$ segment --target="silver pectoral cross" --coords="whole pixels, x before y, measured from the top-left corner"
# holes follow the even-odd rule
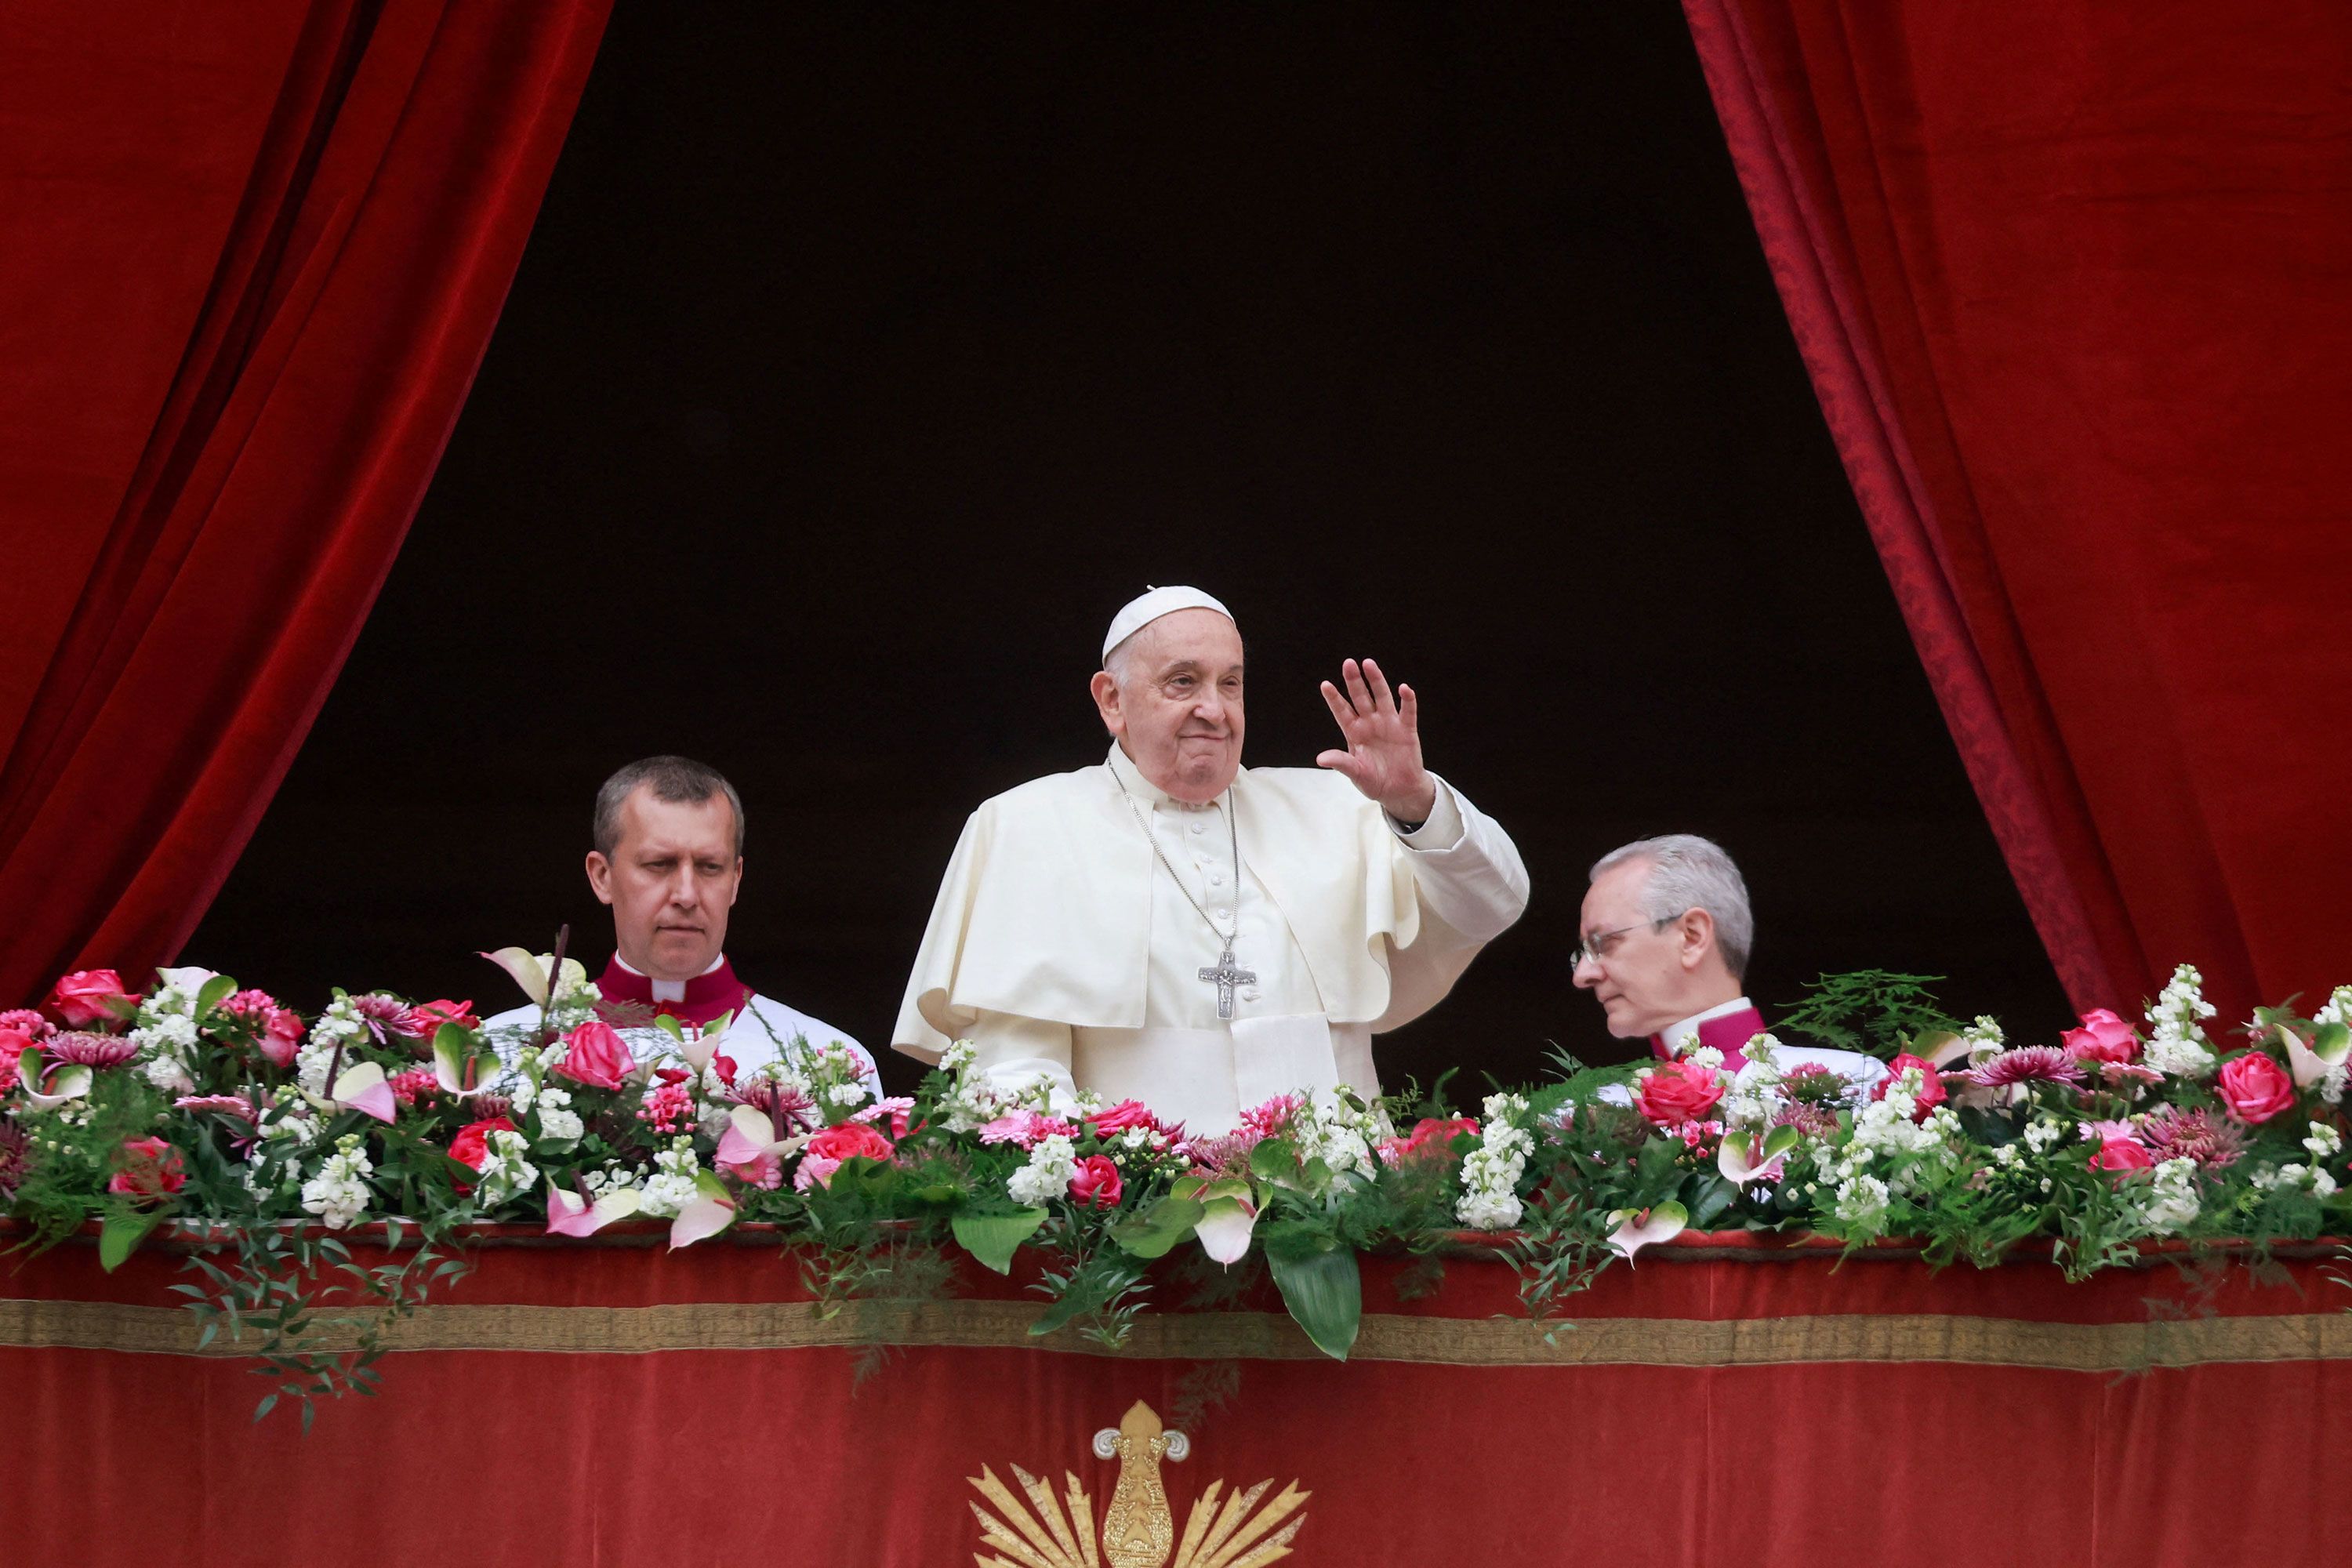
[[[1257,978],[1254,972],[1241,970],[1235,966],[1232,946],[1228,942],[1216,965],[1202,967],[1198,972],[1199,980],[1216,985],[1218,993],[1217,1015],[1222,1020],[1234,1017],[1233,996],[1234,985],[1254,984]]]

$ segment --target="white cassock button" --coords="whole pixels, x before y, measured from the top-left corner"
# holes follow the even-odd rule
[[[1207,880],[1212,887],[1221,887],[1224,879],[1221,872],[1209,874]]]
[[[1197,836],[1204,833],[1204,824],[1196,820],[1191,824],[1191,831]]]
[[[1231,917],[1231,910],[1221,909],[1216,911],[1215,918],[1221,922],[1229,921]]]
[[[1260,992],[1255,986],[1244,988],[1240,994],[1243,999],[1247,1002],[1255,1003],[1260,1000]]]

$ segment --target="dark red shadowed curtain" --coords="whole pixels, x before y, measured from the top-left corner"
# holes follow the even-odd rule
[[[33,996],[69,966],[117,965],[133,980],[176,953],[246,843],[343,661],[420,501],[488,341],[595,52],[610,0],[255,0],[232,5],[91,6],[80,0],[0,0],[0,1006]]]
[[[2237,9],[2198,4],[1951,5],[1937,0],[1685,0],[1689,22],[1747,197],[1822,405],[1952,732],[2061,977],[2078,1005],[2131,1006],[2185,960],[2200,964],[2226,1026],[2254,1002],[2352,980],[2352,6],[2319,0]]]

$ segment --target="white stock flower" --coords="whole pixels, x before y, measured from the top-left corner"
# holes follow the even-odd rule
[[[494,1207],[537,1184],[539,1172],[527,1159],[529,1145],[520,1132],[501,1129],[490,1131],[485,1137],[485,1159],[476,1176],[477,1201],[483,1208]]]
[[[304,1211],[319,1215],[331,1229],[347,1228],[365,1210],[370,1194],[365,1179],[374,1169],[358,1135],[343,1135],[315,1174],[303,1184],[299,1195]]]
[[[1465,1158],[1461,1174],[1462,1195],[1456,1205],[1456,1217],[1471,1228],[1489,1231],[1508,1228],[1523,1216],[1523,1205],[1515,1190],[1533,1145],[1532,1135],[1516,1122],[1528,1109],[1524,1097],[1497,1092],[1484,1102],[1481,1143]]]
[[[644,1179],[641,1190],[643,1194],[640,1212],[651,1217],[673,1217],[696,1195],[698,1167],[690,1136],[675,1138],[667,1147],[656,1153],[654,1173]]]
[[[546,1138],[560,1140],[578,1139],[584,1133],[584,1124],[578,1113],[568,1109],[572,1102],[572,1094],[562,1089],[551,1087],[541,1090],[537,1098],[541,1131]]]
[[[2158,1163],[2152,1173],[2152,1187],[2145,1202],[2146,1221],[2153,1230],[2163,1235],[2177,1234],[2196,1220],[2201,1209],[2196,1187],[2196,1163],[2189,1158],[2175,1158]]]
[[[1015,1202],[1033,1208],[1066,1194],[1069,1182],[1077,1172],[1074,1146],[1069,1137],[1055,1132],[1043,1138],[1029,1151],[1028,1161],[1007,1179],[1007,1191]]]
[[[2215,1009],[2201,997],[2201,973],[2191,964],[2178,965],[2172,977],[2146,1015],[2152,1033],[2142,1058],[2147,1066],[2169,1076],[2198,1079],[2210,1075],[2218,1059],[2201,1028],[2201,1020],[2214,1016]]]
[[[1855,1174],[1842,1181],[1837,1189],[1833,1208],[1834,1217],[1860,1231],[1874,1234],[1884,1224],[1890,1200],[1890,1191],[1885,1182],[1867,1174]]]

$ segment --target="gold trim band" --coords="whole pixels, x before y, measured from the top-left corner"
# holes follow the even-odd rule
[[[1699,1367],[1849,1363],[1993,1365],[2107,1373],[2161,1366],[2352,1359],[2352,1315],[2332,1312],[2089,1324],[1928,1314],[1791,1316],[1749,1320],[1587,1319],[1559,1325],[1551,1342],[1524,1321],[1366,1315],[1351,1360],[1472,1366],[1580,1365]],[[946,1348],[1013,1348],[1137,1359],[1315,1360],[1321,1354],[1286,1315],[1253,1312],[1168,1314],[1140,1319],[1126,1349],[1110,1353],[1066,1331],[1038,1340],[1026,1331],[1038,1309],[1022,1302],[957,1300],[903,1306],[861,1303],[826,1319],[812,1302],[680,1303],[642,1307],[440,1305],[423,1307],[391,1335],[392,1351],[633,1354],[687,1350],[799,1350],[874,1343]],[[253,1341],[197,1348],[199,1323],[184,1308],[0,1298],[0,1347],[76,1349],[203,1357],[251,1354]]]

